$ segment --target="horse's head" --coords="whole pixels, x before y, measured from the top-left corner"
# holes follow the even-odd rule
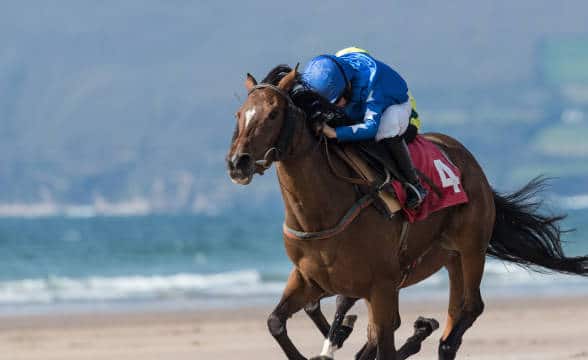
[[[233,182],[244,185],[249,184],[255,172],[261,174],[275,161],[279,160],[285,153],[289,145],[294,128],[293,121],[288,121],[288,114],[295,108],[288,94],[296,80],[297,66],[280,80],[277,85],[267,84],[258,84],[254,77],[248,73],[245,84],[248,94],[247,99],[235,115],[237,122],[231,145],[226,159],[230,178]]]

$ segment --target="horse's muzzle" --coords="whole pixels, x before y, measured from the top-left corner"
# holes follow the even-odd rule
[[[250,154],[244,153],[236,153],[231,157],[227,159],[227,163],[230,179],[235,183],[243,185],[246,185],[250,183],[252,178],[255,171],[255,162],[253,158]]]

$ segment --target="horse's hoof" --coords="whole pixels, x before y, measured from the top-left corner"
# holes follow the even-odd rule
[[[445,340],[447,341],[440,340],[440,343],[438,349],[438,355],[439,360],[453,360],[456,358],[456,354],[459,347],[460,343],[456,344],[451,344],[449,341]]]
[[[454,348],[449,345],[445,344],[440,344],[438,351],[439,360],[454,360],[456,356],[456,352],[457,352]]]
[[[420,317],[415,321],[414,325],[415,331],[424,331],[429,334],[430,334],[434,331],[439,328],[439,322],[432,318],[428,318]]]
[[[327,356],[321,355],[319,356],[313,357],[310,359],[308,360],[333,360],[333,358]]]

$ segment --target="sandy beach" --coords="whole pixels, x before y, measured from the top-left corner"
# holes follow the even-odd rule
[[[141,360],[160,359],[284,359],[282,352],[267,331],[265,321],[271,306],[240,309],[149,313],[117,313],[65,315],[5,316],[0,319],[0,358],[9,360],[50,359],[61,360],[102,359]],[[466,336],[460,354],[461,359],[588,359],[588,297],[570,298],[491,299],[486,301],[487,310]],[[306,356],[317,355],[322,344],[322,337],[302,311],[289,320],[288,332]],[[412,322],[420,315],[433,317],[443,323],[445,316],[445,302],[428,302],[417,304],[402,303],[403,324],[397,335],[397,345],[412,333]],[[337,358],[350,359],[364,341],[366,320],[365,307],[361,302],[351,312],[360,315],[355,330],[342,350],[337,353]],[[436,359],[436,348],[440,329],[425,341],[422,351],[413,359]],[[334,308],[328,305],[324,310],[330,317]]]

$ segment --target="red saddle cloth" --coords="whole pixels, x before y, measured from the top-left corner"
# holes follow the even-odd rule
[[[468,202],[468,197],[463,188],[461,182],[461,175],[460,171],[441,151],[436,145],[419,134],[408,146],[414,165],[434,183],[441,192],[441,197],[432,189],[426,181],[421,180],[421,184],[428,190],[428,194],[421,205],[416,210],[403,209],[409,222],[413,222],[425,219],[428,215],[436,211],[452,206]],[[392,185],[401,204],[404,204],[406,199],[406,192],[401,182],[393,180]]]

